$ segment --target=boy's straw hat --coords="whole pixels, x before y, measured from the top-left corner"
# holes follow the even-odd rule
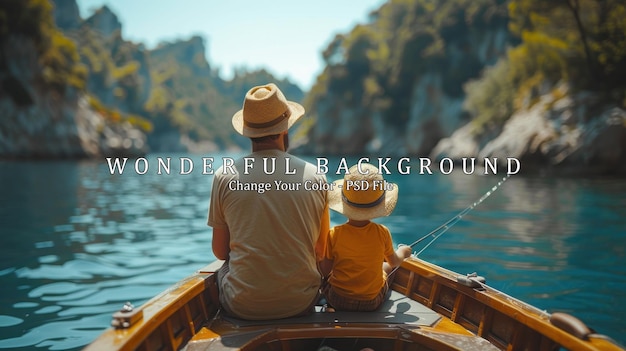
[[[367,220],[379,217],[388,216],[394,209],[397,202],[398,194],[398,188],[396,184],[390,183],[386,183],[386,187],[383,186],[384,182],[382,175],[378,173],[378,169],[374,166],[368,163],[361,163],[360,173],[357,165],[352,166],[342,180],[334,181],[334,185],[328,193],[329,207],[351,219],[358,220]],[[353,186],[357,184],[367,189],[358,189]]]
[[[288,101],[278,87],[273,82],[266,85],[254,87],[248,91],[244,99],[243,108],[234,114],[232,120],[232,124],[235,130],[242,135],[253,138],[282,133],[287,130],[299,119],[304,115],[305,110],[299,103]]]

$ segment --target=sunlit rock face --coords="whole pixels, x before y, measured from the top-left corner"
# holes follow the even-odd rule
[[[109,36],[119,31],[121,31],[122,27],[121,23],[118,18],[107,6],[103,6],[103,7],[99,9],[91,16],[84,21],[90,27],[99,32],[105,36]]]
[[[464,157],[497,158],[515,157],[520,161],[525,172],[536,172],[550,174],[585,175],[626,174],[626,111],[618,107],[609,105],[591,108],[598,99],[594,94],[586,92],[571,94],[566,84],[555,88],[560,90],[561,94],[547,93],[541,95],[537,102],[516,112],[506,123],[500,132],[494,136],[486,137],[473,134],[471,123],[461,128],[448,137],[441,140],[431,153],[431,157],[437,159],[448,157],[458,161]]]
[[[462,31],[459,36],[446,41],[442,50],[442,64],[416,68],[407,67],[401,68],[420,72],[398,77],[403,88],[399,91],[389,91],[388,87],[380,86],[379,94],[389,99],[378,104],[384,106],[379,108],[362,97],[357,102],[345,97],[351,97],[351,89],[358,90],[359,83],[341,88],[341,95],[331,92],[323,94],[315,99],[310,109],[316,118],[315,125],[309,133],[309,144],[302,147],[303,152],[320,153],[375,153],[389,155],[428,155],[441,139],[451,136],[455,130],[467,123],[469,117],[463,106],[465,95],[463,88],[464,83],[479,76],[483,68],[494,64],[505,52],[511,40],[505,20]],[[417,55],[406,65],[423,65],[421,56]],[[332,87],[334,82],[329,82],[327,86]]]
[[[90,108],[85,94],[70,86],[56,86],[44,83],[36,44],[31,38],[18,34],[6,36],[0,43],[5,63],[0,69],[2,80],[0,99],[0,114],[2,118],[0,125],[0,158],[72,158],[95,157],[103,155],[123,155],[132,156],[143,155],[146,151],[146,138],[144,133],[132,126],[122,123],[112,123]]]
[[[517,158],[521,163],[522,172],[574,175],[626,174],[626,111],[595,93],[575,90],[565,82],[551,83],[545,80],[526,100],[522,106],[516,106],[506,123],[491,125],[480,130],[472,124],[466,98],[473,86],[467,83],[479,78],[484,69],[492,67],[513,45],[505,22],[495,22],[487,26],[467,27],[466,31],[455,32],[454,38],[442,44],[441,63],[431,61],[420,67],[422,57],[410,57],[408,65],[397,69],[407,73],[388,79],[372,73],[377,64],[366,54],[351,61],[345,59],[346,42],[338,39],[336,46],[329,46],[327,58],[329,65],[312,90],[308,110],[315,117],[315,124],[308,133],[308,143],[300,147],[303,152],[321,155],[375,154],[379,156],[427,156],[436,161],[446,157],[461,163],[463,158],[495,158],[506,163],[508,158]],[[363,47],[376,48],[373,39],[366,39]]]
[[[53,4],[54,10],[54,20],[57,27],[62,30],[70,30],[77,29],[80,25],[82,21],[80,15],[79,8],[75,0],[54,0]]]

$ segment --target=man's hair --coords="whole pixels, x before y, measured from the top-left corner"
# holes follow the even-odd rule
[[[253,141],[251,142],[259,143],[264,142],[270,140],[275,140],[279,138],[280,134],[271,134],[273,135],[269,135],[260,137],[249,138]]]

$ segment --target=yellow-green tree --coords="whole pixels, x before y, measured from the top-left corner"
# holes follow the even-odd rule
[[[478,77],[485,63],[472,48],[476,45],[475,37],[490,30],[499,30],[506,28],[507,14],[506,0],[390,0],[370,15],[370,23],[357,26],[348,34],[336,36],[323,52],[326,68],[307,97],[306,104],[314,114],[318,106],[324,106],[328,95],[346,105],[357,109],[380,112],[385,121],[401,129],[409,118],[413,87],[416,81],[425,74],[436,72],[442,76],[442,91],[450,97],[461,97],[464,93],[462,87],[467,80]],[[496,61],[498,55],[494,55],[492,64]]]
[[[536,61],[537,69],[552,79],[567,79],[580,88],[598,90],[609,90],[625,87],[626,69],[626,2],[618,0],[554,0],[550,1],[534,0],[514,0],[509,3],[510,30],[522,39],[522,45],[526,45],[535,57],[528,55],[523,59]],[[542,49],[537,51],[531,50],[533,45]],[[558,67],[560,72],[553,71]]]
[[[618,0],[512,0],[509,4],[509,30],[519,39],[519,43],[508,52],[495,67],[486,70],[480,80],[473,81],[466,85],[466,107],[473,117],[472,121],[477,134],[491,127],[499,128],[510,116],[514,110],[533,100],[533,93],[543,84],[553,85],[559,82],[568,82],[574,89],[596,91],[601,98],[598,102],[602,104],[610,102],[626,107],[626,3]]]
[[[29,40],[34,44],[41,69],[41,72],[35,72],[35,76],[43,83],[51,86],[63,93],[68,85],[80,89],[84,88],[86,72],[80,61],[74,43],[57,30],[52,20],[52,6],[48,0],[1,0],[0,5],[0,46],[0,70],[4,72],[2,82],[5,89],[20,104],[27,104],[32,102],[21,85],[26,82],[21,82],[8,71],[7,64],[7,51],[14,49],[10,46],[25,44],[19,40]],[[18,38],[9,44],[10,37]]]

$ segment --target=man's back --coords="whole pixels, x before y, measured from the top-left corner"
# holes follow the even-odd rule
[[[314,252],[319,235],[326,202],[326,193],[322,190],[311,190],[311,185],[326,181],[325,175],[317,175],[313,165],[280,150],[265,150],[256,152],[235,162],[236,174],[230,174],[228,167],[218,169],[215,174],[209,214],[209,225],[215,228],[227,227],[230,235],[229,272],[225,275],[221,285],[220,298],[229,310],[240,317],[250,319],[268,319],[288,317],[301,312],[317,298],[320,279]]]

